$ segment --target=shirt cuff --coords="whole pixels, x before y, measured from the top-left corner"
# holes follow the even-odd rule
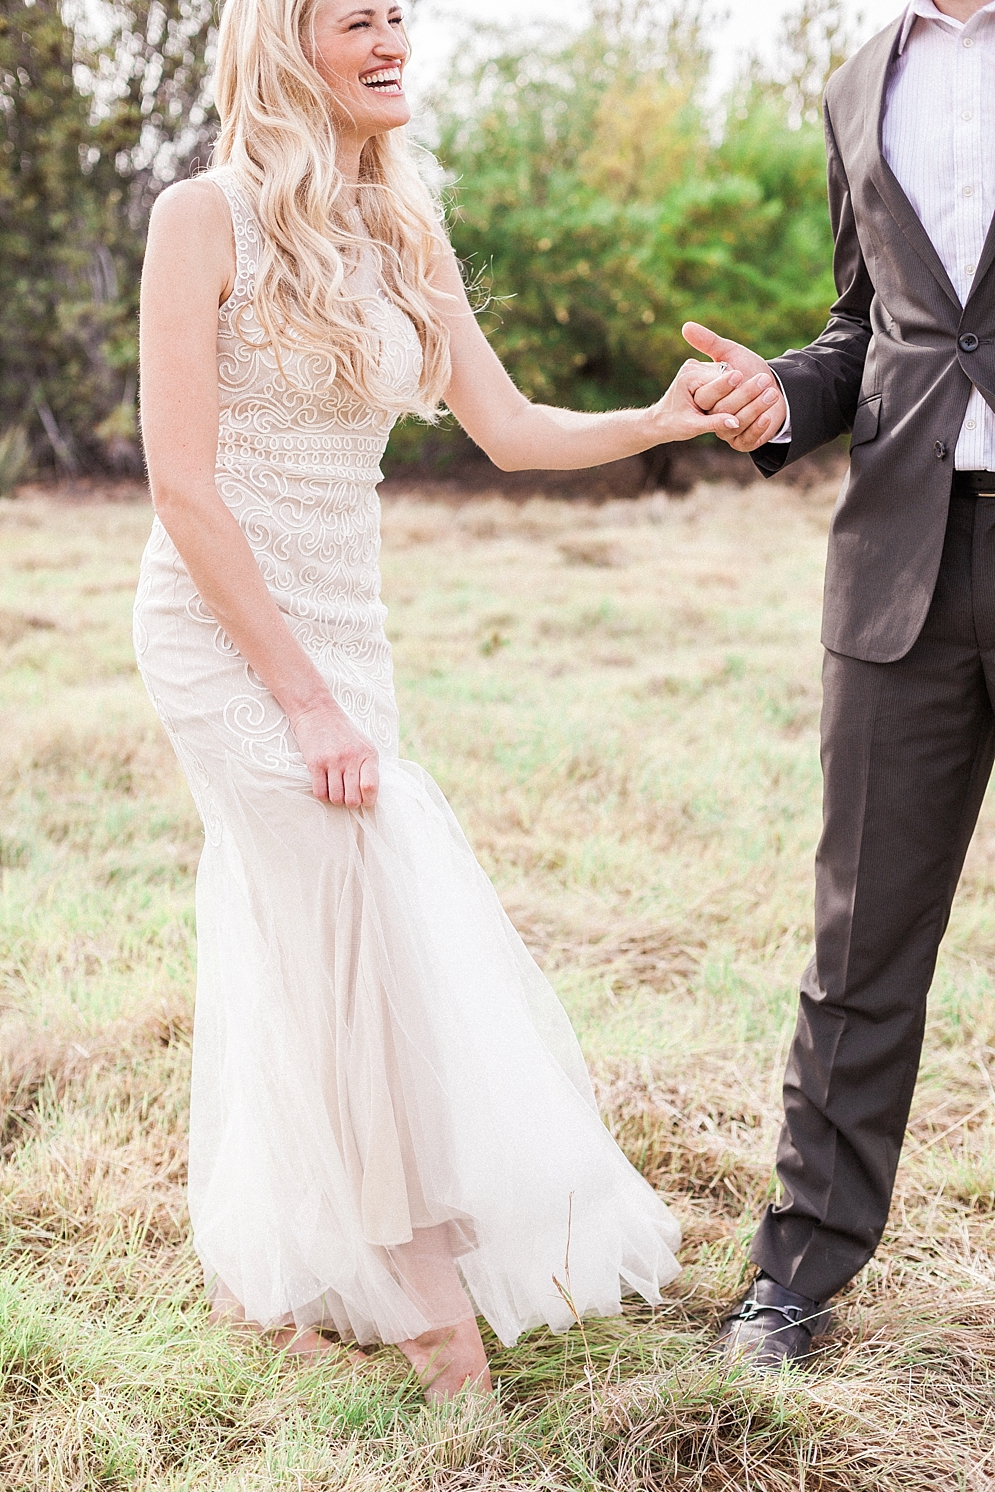
[[[787,412],[786,418],[779,432],[769,440],[767,444],[789,444],[792,438],[790,406],[782,383],[775,371],[771,369],[777,381],[784,399]]]

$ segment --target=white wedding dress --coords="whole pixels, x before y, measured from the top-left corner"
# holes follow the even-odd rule
[[[196,899],[199,959],[191,1099],[189,1201],[195,1243],[210,1290],[262,1325],[322,1323],[359,1342],[405,1340],[468,1316],[466,1294],[505,1344],[541,1322],[564,1331],[574,1319],[554,1275],[582,1315],[613,1315],[631,1290],[653,1303],[677,1271],[679,1228],[664,1204],[622,1155],[598,1116],[579,1046],[555,994],[512,927],[438,788],[419,766],[398,758],[397,712],[380,594],[378,468],[393,420],[390,414],[314,390],[318,360],[309,352],[288,355],[283,377],[250,308],[260,230],[228,169],[212,173],[232,209],[237,257],[235,289],[219,314],[218,356],[221,408],[216,484],[253,550],[273,597],[342,708],[380,750],[382,783],[376,809],[354,811],[318,802],[286,716],[204,607],[171,540],[157,520],[144,555],[135,610],[135,644],[142,676],[186,774],[206,831]],[[415,388],[422,354],[413,326],[387,299],[368,269],[368,315],[398,389]]]

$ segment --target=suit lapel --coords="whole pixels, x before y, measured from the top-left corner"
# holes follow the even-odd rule
[[[854,78],[868,102],[864,139],[864,167],[873,185],[911,247],[924,262],[959,313],[961,303],[938,254],[909,200],[884,157],[882,140],[885,100],[890,67],[897,52],[904,17],[900,17],[891,27],[885,29],[866,49],[867,68],[862,78]],[[990,232],[986,249],[995,250]]]

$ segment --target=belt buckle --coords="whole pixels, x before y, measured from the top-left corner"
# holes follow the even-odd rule
[[[990,487],[993,490],[982,490],[981,486],[965,483],[970,495],[975,498],[991,499],[995,498],[995,473],[992,473],[989,481],[989,474],[985,472],[984,483],[986,488]]]

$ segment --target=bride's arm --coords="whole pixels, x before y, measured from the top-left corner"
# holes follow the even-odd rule
[[[438,303],[451,335],[452,377],[444,401],[465,430],[499,468],[506,470],[587,468],[630,456],[664,443],[686,440],[704,433],[738,428],[738,422],[727,416],[703,415],[692,400],[694,389],[714,378],[714,367],[690,361],[684,364],[665,395],[652,407],[592,414],[533,404],[517,390],[480,329],[470,307],[455,256],[447,244],[441,244],[431,281],[439,292]],[[733,390],[742,377],[731,369],[714,383]]]
[[[214,183],[191,181],[174,187],[157,202],[151,219],[142,285],[141,318],[141,407],[143,439],[154,506],[208,610],[286,712],[311,774],[315,796],[352,807],[372,805],[377,791],[377,753],[340,710],[318,670],[296,640],[271,595],[241,528],[219,495],[215,483],[219,406],[216,349],[219,305],[231,291],[235,268],[230,214],[223,196]]]

